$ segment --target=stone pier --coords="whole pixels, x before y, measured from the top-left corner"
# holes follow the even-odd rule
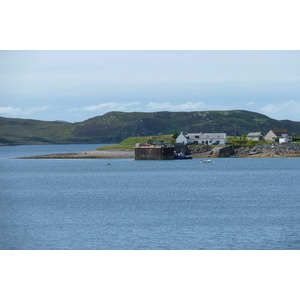
[[[154,145],[140,144],[136,144],[135,149],[135,160],[173,160],[174,158],[174,146],[162,145]]]

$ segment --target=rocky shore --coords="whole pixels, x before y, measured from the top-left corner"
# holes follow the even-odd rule
[[[189,154],[194,158],[207,158],[211,155],[213,148],[210,146],[207,145],[205,146],[189,147],[190,152]]]
[[[300,157],[300,143],[286,143],[284,144],[259,144],[254,147],[243,147],[232,150],[226,152],[221,154],[222,150],[226,150],[224,149],[228,147],[217,147],[213,148],[210,146],[206,146],[190,147],[190,155],[195,158],[204,158],[212,156],[217,157],[226,157],[231,156],[247,158],[248,157]]]
[[[235,150],[235,156],[238,157],[300,157],[300,143],[286,143],[284,144],[259,144],[252,148],[247,147],[243,147],[236,149]]]

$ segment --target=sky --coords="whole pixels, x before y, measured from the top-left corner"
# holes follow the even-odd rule
[[[231,110],[238,109],[261,113],[278,120],[287,119],[300,122],[300,51],[252,50],[132,50],[56,50],[1,50],[0,55],[0,117],[25,118],[52,121],[59,120],[71,122],[78,122],[112,111],[135,112],[175,111]]]

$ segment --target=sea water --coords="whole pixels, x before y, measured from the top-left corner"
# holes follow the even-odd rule
[[[300,249],[300,197],[299,192],[300,158],[217,158],[211,163],[201,164],[199,159],[163,161],[139,161],[124,159],[8,159],[8,157],[20,157],[40,154],[61,153],[93,150],[101,145],[57,145],[55,146],[28,146],[0,147],[0,249],[146,249],[187,249],[191,250],[232,249]]]

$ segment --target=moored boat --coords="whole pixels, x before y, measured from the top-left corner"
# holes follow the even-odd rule
[[[179,153],[180,154],[174,154],[174,159],[192,159],[192,156],[190,156]]]
[[[200,160],[200,163],[211,163],[213,161],[211,160]]]

